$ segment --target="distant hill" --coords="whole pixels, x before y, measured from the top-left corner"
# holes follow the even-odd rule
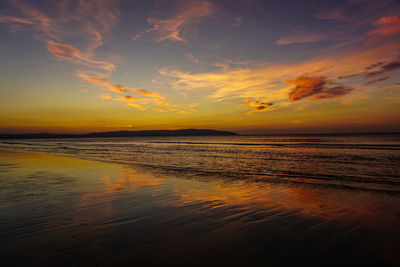
[[[28,139],[51,138],[79,138],[86,137],[90,138],[101,137],[134,137],[157,136],[208,136],[231,135],[237,135],[237,133],[226,131],[222,131],[206,129],[182,129],[178,130],[154,130],[132,131],[119,131],[101,132],[82,134],[56,134],[44,133],[22,134],[0,134],[0,139]]]

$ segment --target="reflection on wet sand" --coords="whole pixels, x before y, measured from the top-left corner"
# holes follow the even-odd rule
[[[0,154],[0,167],[2,171],[0,182],[1,245],[6,256],[16,264],[111,265],[126,263],[137,264],[211,264],[256,265],[294,263],[347,264],[365,263],[386,264],[400,264],[400,258],[397,254],[400,247],[400,196],[391,194],[298,185],[241,182],[229,182],[222,180],[204,182],[184,179],[184,177],[170,178],[155,177],[148,173],[139,173],[134,169],[120,165],[61,157],[38,153],[8,151],[2,150]]]

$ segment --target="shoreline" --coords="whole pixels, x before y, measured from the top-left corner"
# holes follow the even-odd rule
[[[115,164],[138,170],[150,176],[157,175],[161,175],[167,178],[192,180],[202,182],[210,182],[217,179],[220,182],[224,182],[229,183],[237,181],[228,177],[220,177],[216,174],[210,177],[194,176],[189,173],[183,178],[176,177],[176,173],[170,173],[161,168],[154,167],[150,164],[141,164],[105,159],[80,156],[76,154],[45,151],[38,151],[26,149],[21,149],[15,148],[13,149],[0,147],[0,151],[3,150],[37,153],[41,153],[54,156],[65,157],[82,160],[98,162],[110,164]],[[274,179],[264,180],[258,179],[248,180],[244,179],[238,181],[245,183],[258,183],[262,184],[286,185],[296,187],[296,186],[313,187],[328,190],[347,190],[351,192],[365,192],[378,193],[393,195],[398,195],[400,191],[395,189],[387,188],[375,188],[361,187],[356,185],[330,184],[316,183],[303,181],[283,180],[279,177]]]

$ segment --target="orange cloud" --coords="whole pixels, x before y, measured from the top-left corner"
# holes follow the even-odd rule
[[[88,82],[96,85],[101,87],[106,90],[119,93],[125,93],[129,90],[125,88],[124,88],[120,85],[113,84],[109,81],[108,80],[103,78],[90,76],[86,76],[85,74],[79,74],[78,76],[84,80]]]
[[[140,95],[149,97],[156,98],[164,99],[164,96],[162,94],[154,92],[152,92],[142,89],[134,89],[133,92],[140,94]]]
[[[119,1],[108,0],[86,1],[73,1],[63,0],[46,2],[46,6],[42,5],[40,7],[24,0],[16,1],[9,0],[15,10],[7,12],[10,14],[4,15],[0,14],[0,22],[10,24],[11,31],[22,30],[32,30],[37,38],[44,41],[47,45],[48,50],[60,61],[65,61],[92,69],[106,71],[105,75],[110,75],[115,69],[115,65],[109,61],[100,59],[95,55],[94,49],[102,45],[104,37],[118,21],[118,5]],[[84,49],[79,49],[72,46],[61,40],[72,37],[79,37],[83,42]]]
[[[104,61],[94,59],[91,55],[84,53],[70,45],[55,42],[50,40],[46,43],[48,44],[47,48],[58,60],[70,62],[78,65],[93,68],[99,68],[104,70],[108,73],[111,73],[115,69],[115,65],[111,63]]]
[[[204,92],[208,99],[224,100],[233,99],[256,99],[266,103],[274,103],[273,109],[294,103],[287,98],[294,88],[285,81],[292,81],[294,77],[306,76],[310,78],[310,82],[317,83],[312,78],[325,77],[318,88],[297,88],[296,92],[292,94],[291,100],[301,99],[310,94],[306,99],[313,100],[320,100],[333,98],[348,94],[352,91],[351,86],[346,86],[347,81],[353,83],[368,72],[378,71],[387,62],[393,62],[398,55],[398,44],[394,42],[387,42],[372,46],[362,44],[356,47],[303,61],[286,64],[256,63],[249,62],[243,65],[237,65],[226,62],[220,69],[203,72],[192,72],[177,70],[160,69],[159,73],[166,78],[171,87],[179,92]],[[372,88],[363,87],[361,83],[359,90],[364,90],[366,95]],[[334,81],[341,80],[342,85],[337,85]],[[314,90],[320,89],[319,94]]]
[[[269,102],[255,101],[251,99],[247,98],[246,97],[245,102],[246,102],[248,107],[252,107],[254,111],[266,111],[268,107],[272,106],[274,104],[271,102]]]
[[[134,101],[139,99],[131,96],[124,96],[122,99],[125,101],[129,102]]]
[[[111,95],[107,94],[104,94],[100,95],[100,98],[104,100],[110,100],[111,99]]]
[[[349,93],[353,90],[344,86],[336,85],[331,81],[328,80],[324,77],[311,77],[302,75],[293,80],[287,80],[288,83],[296,85],[289,94],[289,101],[296,102],[303,99],[307,99],[313,101],[330,99],[339,97]]]
[[[185,36],[195,24],[200,23],[202,19],[210,15],[214,12],[215,8],[211,2],[207,1],[191,1],[179,1],[179,7],[177,13],[170,17],[163,19],[151,17],[147,18],[148,22],[151,26],[151,28],[146,30],[146,33],[154,32],[157,36],[155,39],[156,42],[162,42],[167,40],[175,42],[186,42]],[[145,33],[140,33],[134,37],[135,40]]]
[[[169,102],[163,101],[165,97],[161,94],[156,92],[152,92],[142,89],[127,88],[121,85],[115,84],[104,78],[99,77],[89,76],[83,73],[77,75],[87,82],[103,88],[105,90],[122,94],[123,93],[134,93],[143,96],[147,98],[143,98],[135,97],[128,95],[118,98],[114,98],[114,100],[125,102],[128,106],[134,107],[140,110],[146,110],[146,108],[138,104],[135,104],[138,102],[142,104],[147,104],[151,103],[158,106],[170,106]],[[103,95],[102,99],[106,100],[111,99],[111,95]],[[136,103],[131,103],[135,101]]]
[[[106,90],[119,93],[128,93],[126,92],[136,93],[143,96],[154,98],[162,99],[166,98],[161,94],[156,92],[151,92],[147,90],[141,89],[128,88],[121,85],[111,83],[109,80],[100,77],[88,76],[85,74],[79,74],[78,76],[84,80],[88,82],[96,85],[101,87]]]
[[[128,103],[129,106],[136,108],[139,110],[144,111],[142,110],[146,110],[147,109],[137,104],[133,103]]]
[[[372,30],[369,34],[369,35],[388,36],[392,36],[397,34],[400,33],[400,15],[395,15],[393,16],[389,16],[383,17],[378,20],[374,23],[377,27],[376,29]]]

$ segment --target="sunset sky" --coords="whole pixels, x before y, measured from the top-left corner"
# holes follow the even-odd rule
[[[117,0],[52,0],[44,1],[2,0],[0,4],[0,133],[63,132],[73,133],[120,130],[199,128],[230,130],[245,134],[275,133],[400,131],[400,1],[354,0],[339,1],[247,0],[217,1]]]

